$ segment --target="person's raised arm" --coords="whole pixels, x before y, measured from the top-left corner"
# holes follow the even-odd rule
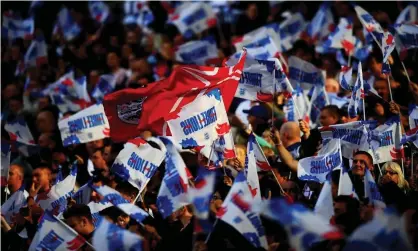
[[[274,129],[274,137],[272,137],[275,142],[275,145],[277,149],[278,153],[279,156],[282,162],[289,167],[291,171],[296,172],[297,172],[298,161],[294,159],[290,152],[284,147],[280,139],[280,134],[278,130]]]

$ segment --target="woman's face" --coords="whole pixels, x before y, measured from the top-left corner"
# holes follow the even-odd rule
[[[385,115],[384,106],[383,108],[382,104],[378,103],[376,104],[374,109],[376,114],[379,116],[383,116]]]
[[[386,168],[385,175],[389,177],[391,181],[392,181],[396,184],[398,184],[399,180],[399,177],[397,172],[393,170],[388,168],[387,170]]]

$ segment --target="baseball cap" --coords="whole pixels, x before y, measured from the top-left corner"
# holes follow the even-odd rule
[[[268,120],[269,118],[269,113],[267,109],[263,106],[261,105],[257,105],[252,107],[248,110],[243,110],[243,112],[249,115],[250,115],[263,119]]]

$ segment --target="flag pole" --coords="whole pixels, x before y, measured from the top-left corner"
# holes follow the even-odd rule
[[[413,162],[414,154],[417,153],[413,150],[411,150],[411,178],[413,178],[414,167]]]
[[[403,61],[401,61],[401,64],[405,72],[405,74],[408,80],[408,83],[411,82],[408,72],[405,66]]]
[[[279,186],[280,189],[283,194],[285,194],[285,192],[282,187],[279,181],[278,180],[278,179],[274,171],[272,169],[271,171],[276,181]]]

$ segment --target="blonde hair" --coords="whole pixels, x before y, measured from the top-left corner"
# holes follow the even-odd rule
[[[385,171],[390,170],[396,172],[398,176],[398,182],[397,184],[399,188],[404,189],[409,189],[409,185],[407,181],[405,179],[401,168],[399,164],[395,162],[389,161],[390,162],[386,162],[383,166],[383,170]]]

